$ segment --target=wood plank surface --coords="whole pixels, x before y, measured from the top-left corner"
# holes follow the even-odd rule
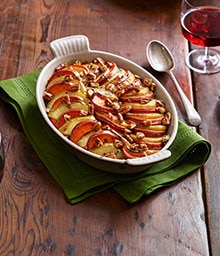
[[[217,240],[219,236],[218,230],[219,194],[219,179],[216,171],[219,166],[219,148],[215,136],[220,134],[217,127],[213,136],[209,134],[209,125],[213,117],[203,103],[210,104],[209,99],[213,102],[216,98],[208,98],[203,84],[205,79],[208,84],[209,76],[194,76],[198,100],[196,101],[203,117],[201,132],[206,136],[212,138],[215,151],[208,165],[213,171],[207,170],[202,177],[206,183],[202,184],[201,174],[199,170],[173,186],[157,192],[136,204],[132,205],[123,200],[115,191],[111,190],[99,193],[76,205],[70,205],[66,200],[61,189],[41,162],[33,150],[22,129],[17,116],[12,108],[4,102],[0,101],[0,129],[4,137],[4,142],[6,153],[6,163],[3,181],[0,185],[0,255],[57,255],[68,256],[79,255],[117,256],[121,255],[132,256],[182,255],[203,256],[210,255],[209,246],[209,232],[212,240],[213,256],[217,252],[219,244]],[[180,119],[185,120],[185,114],[179,97],[170,79],[164,74],[158,74],[152,71],[146,59],[145,50],[147,43],[152,39],[162,40],[170,49],[175,56],[176,66],[174,72],[188,97],[192,99],[192,89],[190,85],[190,73],[184,63],[184,57],[188,49],[187,44],[182,36],[179,24],[180,0],[174,1],[108,0],[104,1],[92,0],[71,1],[31,0],[27,1],[3,0],[0,4],[0,80],[22,75],[42,67],[53,58],[49,48],[49,43],[56,38],[76,34],[85,34],[90,40],[91,49],[103,50],[118,54],[131,60],[146,68],[164,83],[176,103]],[[204,192],[208,192],[206,197],[209,213],[205,212],[204,205]],[[219,88],[216,74],[215,87]],[[215,124],[219,124],[219,120],[216,116]],[[217,112],[217,105],[211,108]]]
[[[212,145],[212,152],[210,157],[205,166],[203,174],[205,192],[204,195],[206,197],[207,209],[207,214],[208,228],[210,232],[211,250],[213,256],[218,256],[220,252],[220,177],[219,173],[220,169],[220,146],[219,142],[220,134],[220,88],[219,81],[220,75],[218,72],[217,74],[198,76],[200,75],[194,75],[194,80],[196,93],[197,105],[202,117],[202,122],[200,126],[200,133],[206,138],[208,138]]]

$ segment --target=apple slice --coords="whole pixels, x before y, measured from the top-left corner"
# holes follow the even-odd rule
[[[128,146],[125,144],[124,145],[122,148],[122,152],[125,158],[127,159],[131,159],[135,158],[144,157],[148,155],[146,150],[140,150],[142,149],[137,150],[133,150]]]
[[[81,73],[88,74],[89,72],[89,67],[88,69],[87,65],[83,64],[79,64],[73,63],[70,67],[74,70],[78,72],[80,75]]]
[[[126,87],[130,85],[134,84],[136,78],[135,77],[135,76],[131,71],[127,70],[126,69],[125,74],[124,78],[126,79],[120,81],[120,85],[124,87]]]
[[[131,112],[136,113],[159,113],[163,114],[168,113],[165,107],[161,106],[158,106],[154,107],[148,107],[144,108],[138,107],[134,107]]]
[[[64,81],[68,81],[71,79],[67,76],[69,75],[64,74],[56,77],[55,77],[47,83],[46,87],[47,91],[52,85],[62,83]]]
[[[86,121],[94,121],[94,120],[96,121],[94,117],[95,116],[90,115],[89,116],[77,117],[74,118],[68,121],[62,126],[59,129],[60,132],[66,136],[69,136],[74,128],[75,128],[75,126],[81,122]]]
[[[145,103],[152,99],[152,95],[150,94],[147,95],[143,94],[133,94],[135,95],[130,96],[132,95],[122,95],[120,98],[121,101],[124,102],[130,102]]]
[[[82,79],[79,74],[75,71],[71,70],[72,71],[66,71],[66,74],[64,70],[62,75],[54,76],[52,80],[50,79],[47,84],[46,87],[47,91],[48,90],[53,86],[56,84],[68,83],[75,84],[79,84],[79,81],[80,83]],[[79,75],[78,76],[78,78],[76,75],[72,76],[73,72],[74,72]],[[57,72],[62,72],[60,71],[59,71]]]
[[[76,74],[76,71],[75,71],[68,66],[61,69],[57,70],[56,70],[53,74],[49,79],[47,84],[50,85],[51,82],[59,77],[68,76],[68,77],[72,76],[70,77],[75,78],[78,80],[78,71]]]
[[[49,111],[57,100],[61,97],[67,95],[67,94],[71,96],[70,97],[73,95],[79,97],[83,99],[83,101],[87,102],[88,103],[89,101],[86,96],[86,95],[82,93],[82,92],[78,90],[79,91],[72,92],[64,91],[53,96],[51,100],[50,100],[46,103],[47,111]]]
[[[123,132],[125,131],[126,127],[125,125],[121,125],[117,117],[112,115],[112,117],[109,116],[109,115],[95,111],[95,117],[100,121],[104,122],[104,124],[108,124],[111,128],[115,129],[116,131]]]
[[[92,90],[89,89],[87,95],[90,99],[95,95],[97,95],[103,97],[108,98],[112,101],[118,101],[118,97],[114,94],[116,93],[106,90],[105,86],[104,88],[100,86],[101,87],[92,88]]]
[[[68,121],[76,117],[86,116],[88,113],[89,112],[79,109],[71,109],[67,111],[60,115],[58,119],[56,120],[55,125],[58,129],[62,126]]]
[[[87,144],[89,139],[92,135],[96,133],[96,131],[92,131],[88,133],[81,137],[77,143],[77,145],[78,145],[83,148],[87,149]]]
[[[154,113],[158,112],[157,108],[156,107],[150,108],[151,107],[146,107],[140,104],[139,106],[132,106],[130,112],[133,113],[138,113],[136,114],[141,113]]]
[[[76,91],[80,89],[80,85],[79,82],[75,83],[74,83],[70,81],[69,82],[61,81],[63,82],[59,82],[52,85],[51,87],[47,88],[47,92],[53,95],[66,91]]]
[[[117,73],[118,69],[118,68],[115,62],[111,62],[111,61],[106,62],[102,61],[100,63],[98,59],[99,65],[101,70],[103,70],[103,72],[97,77],[96,78],[94,81],[95,83],[99,83],[101,85],[108,81],[112,77]]]
[[[89,139],[87,143],[87,149],[90,150],[93,148],[100,147],[102,144],[107,143],[113,143],[118,139],[119,141],[119,137],[115,134],[108,130],[103,130],[101,131],[96,133],[92,135]]]
[[[163,142],[147,142],[146,144],[149,150],[161,150],[164,144]]]
[[[159,113],[148,113],[138,114],[128,113],[125,115],[125,119],[131,121],[135,122],[136,124],[151,125],[158,125],[162,124],[163,118],[163,114]]]
[[[53,110],[49,110],[48,115],[48,117],[53,119],[57,120],[62,114],[71,109],[78,109],[88,112],[88,104],[80,102],[74,102],[69,105],[68,105],[64,103],[60,104],[57,108]]]
[[[156,125],[148,126],[140,125],[136,125],[136,127],[134,129],[135,132],[140,132],[144,133],[146,137],[161,137],[165,135],[166,135],[167,130],[167,126],[163,125]]]
[[[113,143],[105,143],[100,146],[101,147],[95,148],[93,148],[89,151],[92,152],[101,156],[103,156],[116,159],[123,159],[124,157],[122,153],[122,150],[115,147]]]
[[[147,87],[142,87],[138,93],[134,90],[130,91],[125,93],[120,96],[120,100],[123,102],[130,102],[143,103],[147,103],[154,98],[154,94],[153,91],[149,90],[149,88]]]
[[[102,85],[103,87],[104,85],[107,91],[108,89],[110,84],[114,84],[115,90],[114,90],[116,93],[117,87],[118,86],[124,81],[128,78],[131,72],[129,70],[125,70],[120,68],[118,68],[116,73],[113,76],[109,77],[107,81],[103,84]]]
[[[70,140],[74,143],[77,144],[78,141],[86,134],[92,131],[99,129],[100,127],[97,120],[85,120],[80,122],[73,128],[73,129],[70,136]]]
[[[132,117],[136,118],[135,117],[139,118],[138,117],[141,119],[154,119],[159,118],[165,116],[161,113],[126,113],[126,118]]]
[[[68,106],[72,104],[70,103],[76,102],[83,103],[81,104],[86,104],[86,103],[82,97],[75,95],[67,94],[65,94],[63,95],[56,100],[51,107],[51,111],[55,110],[56,109],[62,104],[66,104]]]
[[[92,104],[93,102],[94,108],[95,110],[100,112],[109,113],[114,113],[115,111],[116,110],[112,107],[107,106],[106,103],[108,98],[106,96],[95,93],[93,93],[91,100]]]
[[[128,77],[123,81],[119,83],[117,87],[118,87],[118,89],[117,93],[116,93],[118,97],[122,97],[120,96],[123,95],[127,93],[130,93],[131,91],[135,93],[138,91],[136,91],[137,89],[137,85],[135,83],[135,75],[133,73],[129,72]]]
[[[152,150],[158,150],[162,149],[163,145],[164,147],[164,142],[162,140],[154,141],[145,140],[145,138],[142,139],[134,140],[134,142],[140,145],[148,146],[147,147],[147,149]]]
[[[151,143],[161,143],[159,142],[166,143],[169,139],[169,135],[167,135],[159,137],[148,137],[141,135],[143,136],[138,135],[138,133],[134,134],[134,133],[130,135],[134,142],[139,144],[142,143],[146,143],[150,142]]]
[[[108,61],[107,60],[106,65],[108,69],[107,73],[105,75],[107,79],[108,80],[112,78],[110,77],[112,77],[117,73],[118,69],[118,67],[116,63],[112,61]]]
[[[124,102],[121,106],[122,109],[128,107],[128,106],[130,107],[130,111],[128,112],[140,114],[147,113],[154,113],[159,112],[160,114],[160,110],[157,105],[157,102],[154,98],[147,103],[143,104],[134,102]]]

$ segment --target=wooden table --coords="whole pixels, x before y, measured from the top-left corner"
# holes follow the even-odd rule
[[[0,129],[3,135],[6,154],[5,174],[0,187],[0,255],[52,255],[65,256],[82,255],[115,256],[124,255],[128,256],[189,255],[215,256],[220,255],[220,149],[219,145],[220,131],[220,97],[219,73],[214,75],[202,75],[191,73],[185,66],[184,57],[188,50],[188,45],[181,33],[179,22],[180,0],[155,1],[109,0],[102,1],[94,0],[55,0],[30,0],[26,1],[2,0],[0,4],[0,80],[22,75],[42,67],[53,58],[49,48],[50,40],[74,34],[83,34],[89,37],[91,49],[108,51],[126,57],[144,67],[162,81],[174,99],[177,106],[180,119],[185,121],[185,115],[180,98],[167,75],[153,72],[148,63],[145,54],[145,47],[151,39],[161,40],[167,45],[175,56],[176,66],[174,72],[187,96],[194,102],[203,120],[198,131],[212,143],[213,151],[206,165],[178,183],[154,194],[133,205],[128,203],[112,190],[99,193],[76,205],[70,205],[66,200],[60,188],[34,152],[22,129],[15,111],[7,104],[0,102]]]

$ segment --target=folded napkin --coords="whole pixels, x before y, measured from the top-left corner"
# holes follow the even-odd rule
[[[111,187],[115,189],[125,200],[132,203],[136,202],[144,196],[148,195],[156,190],[173,184],[186,175],[202,166],[208,158],[211,151],[211,147],[210,143],[183,123],[179,121],[177,136],[173,144],[170,148],[172,155],[169,159],[154,165],[145,171],[137,174],[113,174],[102,171],[89,166],[78,159],[54,133],[48,126],[43,119],[37,107],[35,89],[37,80],[40,70],[34,72],[21,77],[0,81],[0,98],[13,106],[17,113],[25,133],[37,154],[51,174],[60,185],[70,203],[77,203],[94,194]]]

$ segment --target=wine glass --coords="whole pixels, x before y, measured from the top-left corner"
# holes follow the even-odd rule
[[[204,74],[208,74],[215,73],[220,71],[220,52],[215,48],[209,48],[211,47],[220,46],[220,0],[182,0],[181,9],[181,22],[182,32],[185,38],[191,43],[201,47],[195,49],[190,52],[186,57],[186,63],[189,68],[197,72]]]
[[[0,133],[0,183],[2,180],[3,176],[4,162],[5,159],[4,150],[2,139],[1,132]]]

